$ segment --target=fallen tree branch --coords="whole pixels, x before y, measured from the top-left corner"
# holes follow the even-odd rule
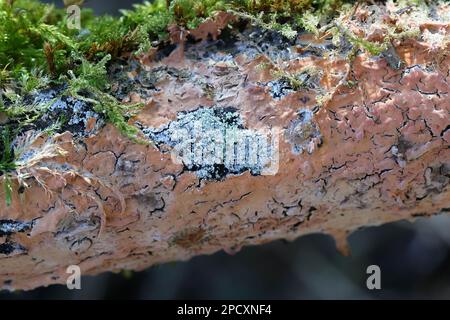
[[[302,41],[312,35],[300,34],[296,42],[290,42],[276,32],[248,25],[245,30],[218,37],[217,25],[208,21],[209,32],[203,27],[201,35],[212,33],[219,38],[194,42],[184,38],[178,49],[146,57],[115,62],[109,67],[113,94],[124,102],[145,103],[128,122],[140,129],[140,138],[149,142],[144,144],[125,138],[115,126],[84,112],[81,126],[55,135],[37,134],[23,146],[20,160],[22,164],[15,174],[11,174],[11,203],[0,201],[0,286],[11,289],[29,289],[39,286],[66,282],[68,265],[79,265],[84,275],[125,269],[142,270],[152,265],[222,250],[232,254],[245,245],[255,245],[279,239],[292,240],[304,234],[321,232],[333,235],[340,251],[347,252],[346,236],[359,227],[449,212],[450,207],[449,116],[449,41],[438,49],[429,37],[392,40],[391,56],[372,56],[362,47],[357,49],[342,36],[340,46],[334,48],[328,36],[303,47]],[[381,16],[370,22],[370,7],[360,6],[353,14],[346,27],[366,40],[384,33],[387,27]],[[449,37],[450,27],[448,22],[417,21],[420,30]],[[288,79],[299,76],[302,86],[294,86]],[[389,59],[401,59],[401,67],[395,68]],[[319,109],[320,97],[332,92],[328,98]],[[65,107],[73,109],[76,102],[66,102]],[[285,77],[274,71],[285,70],[289,76]],[[449,12],[448,5],[442,5],[441,12]],[[312,67],[321,72],[309,73]],[[353,49],[352,58],[346,54]]]

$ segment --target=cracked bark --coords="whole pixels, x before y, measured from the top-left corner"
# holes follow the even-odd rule
[[[353,230],[365,226],[444,213],[450,211],[449,98],[450,64],[448,59],[449,45],[443,48],[444,55],[437,55],[430,42],[423,39],[396,41],[394,49],[404,64],[398,68],[386,56],[372,57],[360,51],[351,63],[340,55],[328,57],[325,43],[314,48],[314,53],[304,51],[301,42],[289,46],[291,50],[270,43],[263,55],[254,53],[255,41],[245,31],[236,38],[216,40],[219,32],[215,30],[213,39],[184,44],[162,59],[148,56],[138,61],[131,59],[112,67],[112,82],[116,95],[125,101],[143,101],[146,107],[129,122],[154,132],[175,123],[181,114],[189,114],[200,108],[234,108],[245,129],[281,127],[278,173],[274,175],[262,175],[245,168],[238,172],[223,171],[213,177],[200,174],[199,168],[172,162],[170,142],[154,140],[150,145],[137,144],[125,138],[110,124],[95,130],[87,129],[84,137],[72,132],[37,139],[29,150],[39,151],[50,143],[64,150],[63,154],[42,159],[26,169],[28,188],[20,188],[15,181],[12,205],[7,207],[4,201],[0,201],[0,287],[12,289],[27,289],[55,283],[65,283],[67,265],[78,264],[84,274],[97,274],[104,271],[141,270],[152,265],[223,250],[231,254],[246,245],[255,245],[279,239],[292,240],[304,234],[321,232],[333,235],[340,250],[346,252],[346,236]],[[259,68],[268,58],[283,65],[292,73],[313,65],[321,70],[320,77],[296,91],[278,81],[269,68]],[[421,22],[420,30],[439,30],[449,36],[449,23]],[[329,99],[319,108],[316,97],[330,91]],[[202,26],[199,38],[206,37],[208,28],[218,28],[216,24]],[[357,13],[351,27],[362,29]],[[374,36],[381,28],[371,30]]]

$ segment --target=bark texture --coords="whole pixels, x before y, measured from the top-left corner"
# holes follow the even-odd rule
[[[28,145],[28,165],[17,174],[28,186],[19,188],[19,181],[13,180],[13,198],[10,206],[0,201],[0,287],[11,289],[28,289],[67,281],[67,265],[80,265],[83,274],[97,274],[104,271],[141,270],[152,265],[218,251],[237,252],[242,246],[259,244],[278,239],[292,240],[306,233],[322,232],[334,235],[338,248],[345,251],[347,234],[359,227],[448,212],[450,208],[450,155],[449,44],[432,38],[449,39],[450,23],[438,17],[418,19],[396,16],[390,7],[364,7],[357,10],[345,26],[355,34],[366,39],[382,39],[387,33],[386,25],[396,17],[422,33],[417,39],[393,40],[393,46],[381,55],[373,56],[360,50],[351,61],[345,57],[353,45],[342,37],[340,46],[332,52],[330,40],[313,41],[307,33],[290,42],[275,32],[249,26],[240,32],[225,27],[230,16],[220,15],[191,34],[197,41],[185,40],[186,31],[172,29],[174,46],[111,67],[111,79],[116,95],[125,101],[144,102],[145,106],[130,122],[142,128],[142,137],[151,141],[149,145],[136,143],[124,137],[111,125],[103,125],[94,118],[89,118],[82,132],[67,132],[53,136],[40,135]],[[247,166],[197,163],[190,165],[173,162],[170,156],[176,142],[169,135],[176,129],[193,130],[189,125],[196,119],[217,129],[247,130],[251,132],[266,128],[280,128],[278,172],[274,175],[262,175],[262,164]],[[281,76],[279,71],[303,75],[302,86],[298,88]],[[443,5],[439,14],[448,16],[449,8]]]

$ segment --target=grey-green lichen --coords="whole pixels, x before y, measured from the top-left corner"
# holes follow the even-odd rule
[[[142,127],[143,133],[158,146],[162,152],[171,152],[175,160],[183,164],[185,170],[195,172],[200,179],[222,179],[229,174],[239,174],[245,171],[249,171],[254,175],[264,174],[266,168],[270,167],[276,159],[276,145],[273,141],[273,137],[269,131],[259,131],[246,129],[237,109],[232,107],[224,108],[210,108],[200,107],[192,112],[182,112],[178,114],[177,119],[162,127],[156,128]]]

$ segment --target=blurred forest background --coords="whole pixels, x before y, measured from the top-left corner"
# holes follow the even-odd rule
[[[0,299],[178,299],[380,299],[416,299],[420,298],[441,299],[450,299],[450,216],[436,216],[429,219],[419,218],[413,223],[403,221],[382,226],[365,228],[355,232],[349,238],[352,255],[348,257],[341,256],[335,249],[334,240],[329,236],[317,234],[302,237],[291,243],[280,241],[257,247],[246,247],[232,257],[221,251],[213,255],[196,257],[187,262],[176,262],[152,267],[142,272],[125,271],[118,274],[107,273],[98,276],[82,278],[82,290],[68,290],[65,286],[57,285],[26,292],[22,291],[12,292],[0,291]],[[135,0],[87,0],[84,5],[93,9],[98,14],[117,14],[120,8],[130,8]],[[366,286],[366,268],[373,263],[381,267],[381,290],[368,290]],[[48,1],[62,7],[61,1]]]

